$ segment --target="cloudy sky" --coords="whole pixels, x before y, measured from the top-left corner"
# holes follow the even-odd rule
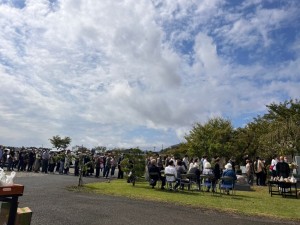
[[[240,127],[252,121],[252,117],[266,113],[265,105],[274,102],[278,103],[291,98],[300,98],[300,0],[152,0],[100,0],[0,0],[0,144],[14,146],[24,146],[51,147],[49,139],[55,135],[72,137],[72,145],[83,145],[87,147],[104,146],[108,148],[121,147],[139,147],[143,149],[160,149],[184,141],[184,135],[188,133],[196,122],[203,123],[213,117],[220,116],[231,120],[235,127]]]

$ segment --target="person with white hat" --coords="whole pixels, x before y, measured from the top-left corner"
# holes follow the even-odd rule
[[[207,188],[207,192],[211,191],[210,190],[210,187],[212,187],[212,192],[215,192],[215,181],[213,171],[211,167],[211,164],[208,162],[207,162],[204,164],[203,175],[207,175],[207,177],[204,181],[204,184]]]
[[[232,164],[228,163],[225,165],[225,169],[222,175],[222,177],[226,176],[227,177],[232,177],[234,181],[234,183],[237,179],[236,173],[234,171],[232,167]],[[223,181],[224,186],[225,185],[229,185],[228,186],[232,185],[232,181]],[[227,194],[229,194],[229,189],[225,191],[227,191]]]

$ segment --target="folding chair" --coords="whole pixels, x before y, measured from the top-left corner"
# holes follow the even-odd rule
[[[212,189],[212,193],[214,193],[213,190],[214,186],[213,188],[213,182],[214,176],[212,175],[206,175],[202,174],[204,175],[200,175],[200,189],[202,192],[207,191],[210,189]]]
[[[190,173],[186,174],[186,177],[189,181],[188,190],[200,190],[200,184],[197,178],[197,175],[193,173]],[[193,185],[196,185],[196,188],[193,189]]]
[[[173,190],[173,186],[174,188],[173,184],[176,184],[176,178],[174,174],[165,174],[167,189],[172,190]]]
[[[188,179],[187,174],[181,174],[180,181],[180,189],[182,189],[183,190],[186,185],[188,188],[189,188],[191,184],[190,181],[190,179]]]
[[[230,194],[230,190],[232,195],[236,194],[235,193],[234,185],[235,183],[235,179],[234,181],[233,177],[225,176],[220,178],[219,187],[220,193],[221,195],[223,191],[223,195],[226,191],[227,194]]]

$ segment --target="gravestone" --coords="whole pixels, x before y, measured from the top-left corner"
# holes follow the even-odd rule
[[[295,161],[298,166],[297,173],[297,175],[300,175],[300,156],[295,156]]]

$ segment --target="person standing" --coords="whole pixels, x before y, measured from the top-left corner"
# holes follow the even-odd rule
[[[39,151],[40,150],[36,150],[36,155],[34,165],[34,172],[38,173],[39,171],[40,173],[40,165],[41,159],[41,155]],[[21,153],[20,154],[21,156]]]
[[[114,156],[112,156],[111,159],[111,177],[113,177],[115,172],[115,169],[117,165],[117,163]]]
[[[123,154],[119,157],[118,162],[118,179],[123,179],[124,173],[122,168],[121,163],[122,162],[124,158]]]
[[[230,163],[232,165],[232,169],[235,173],[236,172],[235,169],[235,158],[233,157],[231,157],[228,163]]]
[[[187,154],[186,154],[183,159],[182,162],[182,163],[185,168],[185,170],[188,170],[189,166],[189,159]]]
[[[213,169],[214,177],[216,181],[216,182],[220,179],[221,175],[221,171],[219,161],[221,160],[219,159],[221,158],[217,157],[216,156]]]
[[[71,153],[70,149],[69,151],[68,149],[65,155],[64,168],[64,174],[68,175],[69,174],[69,170],[72,158]]]
[[[13,170],[13,156],[12,151],[10,151],[7,158],[7,171],[9,171]]]
[[[256,161],[254,163],[254,169],[256,176],[256,182],[257,186],[262,186],[263,184],[263,169],[264,165],[260,158],[261,157],[256,157]]]
[[[48,173],[48,168],[49,154],[47,150],[45,150],[42,155],[42,172],[47,173]]]
[[[271,168],[271,175],[272,177],[276,177],[277,175],[276,170],[276,166],[278,162],[278,159],[276,155],[275,154],[271,161],[271,166],[270,164]]]
[[[100,158],[98,154],[95,158],[95,168],[96,172],[95,177],[98,178],[99,178],[100,172]]]
[[[105,169],[104,170],[105,172],[103,176],[107,179],[111,168],[111,157],[109,154],[107,158],[106,157]]]
[[[23,171],[24,167],[24,162],[25,154],[23,150],[21,149],[20,153],[19,154],[19,160],[17,161],[19,161],[17,170],[19,171]]]
[[[79,156],[77,156],[75,157],[74,168],[74,176],[79,176],[79,159],[80,161]]]
[[[283,156],[280,156],[279,161],[276,166],[276,172],[278,177],[285,179],[283,178],[288,178],[290,173],[290,168],[288,163],[286,162],[285,161]],[[286,192],[287,189],[291,187],[291,184],[286,182],[280,182],[279,185],[279,190],[282,192]]]
[[[285,161],[283,156],[280,156],[280,161],[277,163],[276,168],[276,172],[279,177],[281,177],[285,178],[289,177],[290,172],[290,168],[288,163],[286,162]]]
[[[253,183],[254,175],[252,161],[248,159],[246,161],[246,171],[247,181],[249,185],[253,186]]]
[[[7,150],[4,150],[4,153],[3,153],[1,161],[2,165],[1,167],[4,169],[4,167],[7,161],[7,157],[8,153],[7,155]]]
[[[28,154],[29,159],[28,160],[28,164],[27,171],[30,172],[31,172],[33,167],[34,161],[35,159],[33,150],[30,150]]]
[[[48,168],[50,173],[54,173],[55,163],[55,157],[53,151],[51,154],[50,152],[49,161],[49,168]]]

